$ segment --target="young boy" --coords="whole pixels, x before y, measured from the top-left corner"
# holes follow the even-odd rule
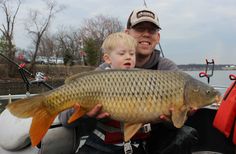
[[[137,44],[137,41],[131,36],[123,32],[118,32],[110,35],[105,39],[102,45],[103,57],[103,59],[107,65],[109,66],[104,69],[110,68],[113,69],[127,69],[134,68],[135,66],[136,59],[135,56],[135,52]],[[96,70],[101,70],[104,68],[98,67],[100,68]]]
[[[79,149],[78,153],[81,154],[117,154],[124,153],[123,140],[123,135],[120,122],[106,118],[102,118],[104,119],[97,120],[95,128],[93,132],[86,140],[85,144]],[[103,57],[104,63],[95,70],[116,69],[129,69],[135,67],[136,57],[135,53],[137,45],[137,41],[131,36],[124,32],[118,32],[109,35],[104,41],[102,45]],[[63,120],[61,116],[58,118],[66,125],[65,119]],[[136,151],[135,147],[130,150]],[[86,117],[83,118],[88,120]],[[130,146],[132,145],[127,145]],[[127,147],[130,148],[132,147]]]

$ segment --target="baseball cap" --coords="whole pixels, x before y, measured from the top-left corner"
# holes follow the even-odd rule
[[[161,29],[160,27],[159,20],[156,13],[152,10],[147,8],[142,7],[144,8],[141,8],[133,10],[128,19],[127,24],[127,28],[131,28],[137,24],[143,22],[150,22],[157,26],[160,30]]]

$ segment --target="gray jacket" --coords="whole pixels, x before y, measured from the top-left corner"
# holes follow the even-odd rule
[[[154,50],[154,51],[151,56],[148,62],[146,63],[141,67],[136,67],[139,68],[145,69],[162,70],[178,70],[178,68],[176,64],[172,61],[171,60],[164,57],[161,57],[160,55],[160,51],[158,50]],[[110,66],[109,65],[105,63],[104,63],[100,65],[99,66],[99,67],[95,69],[97,70],[103,70]]]

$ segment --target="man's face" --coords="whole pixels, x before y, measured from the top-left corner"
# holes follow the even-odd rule
[[[138,43],[136,51],[139,55],[147,56],[151,54],[155,48],[155,46],[159,43],[160,37],[159,29],[152,23],[148,22],[143,22],[134,26],[126,31],[129,35],[133,36],[137,41]]]

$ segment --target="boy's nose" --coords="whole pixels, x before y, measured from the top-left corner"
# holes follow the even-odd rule
[[[126,53],[125,59],[131,59],[131,55],[127,54]]]

